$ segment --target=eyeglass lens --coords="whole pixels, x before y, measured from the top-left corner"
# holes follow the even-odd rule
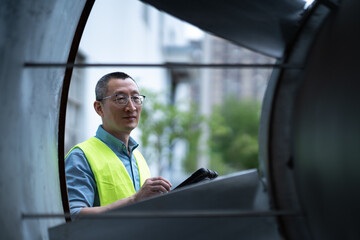
[[[121,105],[126,105],[128,103],[129,97],[130,96],[124,95],[117,95],[116,98],[116,102]],[[140,95],[138,96],[131,96],[132,102],[136,105],[141,105],[144,99],[144,97]]]

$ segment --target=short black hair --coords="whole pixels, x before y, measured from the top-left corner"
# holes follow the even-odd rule
[[[127,74],[123,72],[111,72],[113,73],[109,73],[100,78],[98,82],[97,83],[95,90],[96,99],[97,101],[101,101],[102,98],[106,97],[107,91],[108,82],[112,79],[125,79],[129,78],[133,80],[135,82],[133,78]]]

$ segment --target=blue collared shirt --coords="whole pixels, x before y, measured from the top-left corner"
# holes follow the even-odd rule
[[[86,158],[82,150],[78,148],[76,148],[69,153],[65,160],[65,169],[68,193],[70,212],[73,215],[77,215],[83,207],[99,206],[100,203],[94,175]],[[130,136],[128,145],[130,150],[130,156],[124,143],[107,132],[100,126],[99,126],[95,137],[99,139],[103,142],[114,152],[124,165],[134,185],[135,190],[138,191],[140,187],[140,180],[138,167],[135,158],[132,151],[137,148],[139,144]]]

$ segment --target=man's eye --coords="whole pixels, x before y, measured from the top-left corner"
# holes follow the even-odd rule
[[[121,102],[125,102],[127,98],[123,97],[119,97],[118,96],[117,101]]]
[[[136,103],[137,104],[141,104],[141,98],[138,96],[133,96],[132,98],[135,104]]]

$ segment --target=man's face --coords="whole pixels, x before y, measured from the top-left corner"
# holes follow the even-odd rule
[[[119,105],[115,100],[115,96],[104,100],[102,104],[102,110],[103,128],[111,134],[115,136],[119,134],[126,133],[130,133],[133,129],[137,127],[140,117],[142,109],[142,105],[135,105],[129,97],[127,105]],[[139,90],[137,86],[133,80],[129,78],[126,79],[111,79],[108,83],[107,92],[106,96],[110,96],[116,94],[120,94],[128,96],[140,95]]]

